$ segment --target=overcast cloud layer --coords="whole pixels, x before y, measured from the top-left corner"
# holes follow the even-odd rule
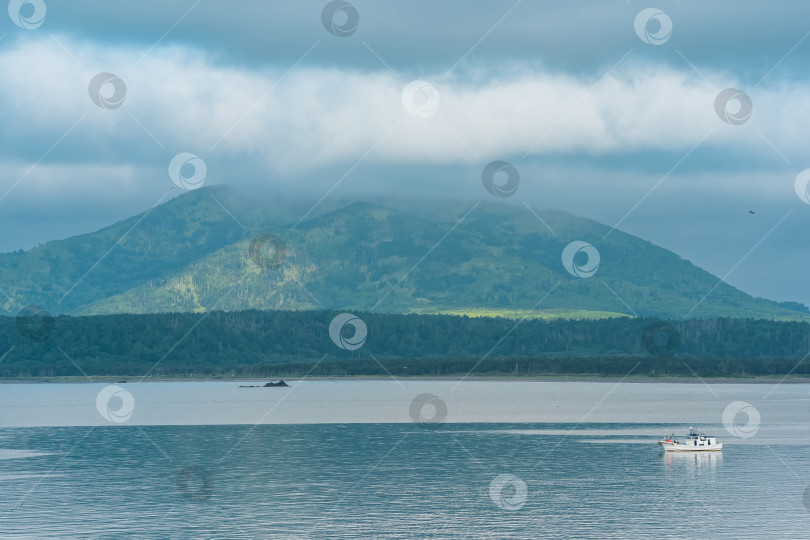
[[[480,184],[480,169],[495,158],[510,162],[522,173],[519,191],[509,202],[574,211],[670,248],[754,295],[810,303],[805,272],[809,242],[810,208],[794,192],[794,178],[810,164],[806,151],[810,98],[806,68],[810,46],[806,27],[810,8],[798,4],[775,9],[764,3],[660,4],[672,24],[672,33],[660,46],[647,43],[634,32],[634,18],[648,5],[598,2],[568,3],[355,2],[360,22],[352,36],[332,36],[321,23],[324,2],[282,3],[258,2],[140,3],[137,10],[128,5],[46,1],[47,12],[40,28],[24,30],[7,18],[0,25],[0,84],[0,227],[0,249],[9,250],[92,230],[150,207],[171,186],[166,167],[179,151],[199,155],[209,168],[206,182],[318,198],[343,179],[329,197],[408,197],[471,199],[490,197]],[[111,72],[127,85],[120,107],[104,108],[93,102],[87,85],[99,72]],[[752,102],[750,119],[740,98],[717,111],[716,97],[727,88],[739,88]],[[95,100],[115,99],[112,85],[105,85]]]

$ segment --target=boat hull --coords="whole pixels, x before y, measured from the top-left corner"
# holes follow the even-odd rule
[[[659,441],[658,444],[662,446],[666,452],[716,452],[722,450],[723,444],[719,443],[715,445],[707,446],[696,446],[664,441]]]

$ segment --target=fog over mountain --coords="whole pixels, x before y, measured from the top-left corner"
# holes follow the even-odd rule
[[[292,310],[345,309],[391,313],[436,313],[563,318],[593,318],[641,316],[677,319],[709,317],[767,318],[783,320],[810,319],[810,313],[801,304],[779,304],[747,295],[672,252],[602,224],[564,212],[489,201],[467,204],[441,200],[417,209],[410,201],[331,202],[315,209],[303,221],[295,204],[244,197],[221,185],[198,189],[96,232],[46,244],[29,251],[0,255],[0,274],[7,296],[1,307],[10,316],[28,305],[39,305],[54,313],[89,314],[263,310]]]
[[[590,1],[571,6],[518,2],[508,5],[479,2],[355,2],[358,22],[343,38],[323,23],[323,2],[276,3],[142,2],[136,7],[83,1],[47,4],[45,17],[26,27],[6,17],[0,24],[0,103],[5,115],[0,131],[0,219],[2,252],[29,248],[46,241],[88,233],[151,208],[167,194],[171,158],[182,153],[193,153],[206,164],[205,185],[225,184],[248,193],[268,192],[288,200],[414,200],[416,205],[449,200],[473,203],[491,196],[480,185],[481,172],[491,161],[504,160],[520,172],[520,182],[509,202],[534,208],[552,208],[588,217],[671,250],[751,295],[810,304],[810,290],[804,284],[810,210],[795,179],[809,164],[803,144],[810,106],[806,68],[810,48],[803,22],[808,10],[799,2],[774,7],[757,0],[743,9],[729,1],[659,6],[668,23],[662,30],[658,16],[644,19],[641,5]],[[728,88],[740,91],[718,103]]]

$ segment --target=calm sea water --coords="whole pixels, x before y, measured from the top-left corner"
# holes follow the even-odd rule
[[[120,385],[129,393],[106,400],[105,384],[1,385],[0,432],[0,536],[6,537],[295,538],[629,538],[810,538],[810,426],[810,387],[806,385],[734,385],[535,382],[363,381],[311,381],[273,389],[238,388],[239,383],[148,383]],[[683,432],[691,423],[715,434],[726,444],[721,454],[664,454],[654,442],[665,431]],[[759,417],[755,431],[729,432],[721,415],[735,402],[746,402]],[[426,393],[435,397],[423,398],[414,423],[414,398]],[[736,419],[740,429],[753,426],[747,416]],[[446,421],[430,424],[437,413]]]

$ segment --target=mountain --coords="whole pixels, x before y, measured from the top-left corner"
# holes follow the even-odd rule
[[[244,237],[244,231],[222,208],[216,201],[228,200],[229,191],[215,188],[195,191],[93,233],[47,243],[29,250],[0,254],[0,282],[3,292],[0,298],[0,313],[16,313],[25,305],[39,305],[54,313],[71,313],[100,300],[119,294],[156,278],[182,271],[195,261]]]
[[[224,188],[201,188],[97,232],[48,243],[28,251],[0,255],[0,279],[6,295],[1,312],[12,315],[27,305],[39,305],[54,313],[86,314],[227,311],[248,309],[291,310],[321,309],[485,315],[588,318],[629,315],[669,318],[741,317],[792,320],[810,319],[802,305],[781,304],[747,295],[670,251],[620,231],[612,231],[603,224],[560,211],[539,211],[536,216],[522,207],[496,203],[412,205],[352,203],[301,221],[290,207],[240,199]],[[584,241],[597,248],[601,262],[593,278],[573,277],[562,265],[562,252],[572,241]],[[586,261],[581,253],[573,260],[581,267]]]

